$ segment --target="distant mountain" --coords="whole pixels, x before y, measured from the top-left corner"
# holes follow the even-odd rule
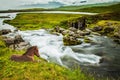
[[[67,11],[72,10],[72,11],[86,8],[96,7],[107,6],[114,5],[120,3],[120,2],[105,2],[107,3],[102,3],[90,4],[78,5],[65,6],[62,6],[58,8],[55,9],[58,10],[69,10]]]
[[[28,8],[57,8],[65,5],[65,4],[58,2],[52,1],[54,2],[49,2],[45,4],[39,4],[41,3],[33,4],[22,5],[19,7]]]

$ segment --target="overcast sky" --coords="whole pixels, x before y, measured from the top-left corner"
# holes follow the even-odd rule
[[[40,3],[41,4],[45,4],[51,1],[55,1],[60,2],[67,5],[71,5],[73,2],[77,2],[80,1],[78,2],[83,1],[87,1],[88,5],[90,3],[99,3],[103,2],[116,1],[120,1],[120,0],[0,0],[0,10],[7,9],[9,9],[14,8],[18,6],[27,4],[27,5],[31,4],[35,4]]]

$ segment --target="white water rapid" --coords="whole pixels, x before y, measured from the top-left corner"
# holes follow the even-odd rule
[[[38,46],[39,50],[39,53],[41,57],[45,59],[49,62],[53,62],[58,64],[62,66],[68,67],[69,65],[67,64],[70,64],[74,62],[76,62],[80,64],[92,65],[97,64],[99,63],[100,57],[93,54],[88,54],[90,53],[85,54],[81,52],[74,52],[70,46],[64,46],[63,43],[62,39],[63,37],[64,36],[60,35],[59,36],[51,34],[47,31],[43,29],[39,29],[41,30],[31,30],[23,31],[19,31],[15,33],[13,32],[9,34],[8,34],[5,36],[13,37],[18,34],[20,34],[25,41],[30,43],[33,46]],[[7,29],[7,28],[12,30],[13,31],[16,29],[12,26],[7,24],[3,24],[3,20],[6,20],[4,19],[0,19],[0,29]],[[8,15],[12,18],[9,19],[13,19],[15,16],[15,14],[13,13],[9,14],[5,14]],[[82,45],[77,45],[82,47],[82,46],[86,44],[80,44]]]

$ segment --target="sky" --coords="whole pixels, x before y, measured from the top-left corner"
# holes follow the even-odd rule
[[[46,4],[51,1],[51,2],[54,1],[59,2],[66,5],[71,5],[72,3],[76,3],[76,4],[80,2],[81,1],[86,1],[86,4],[97,3],[105,2],[114,1],[120,1],[120,0],[0,0],[0,10],[5,10],[3,9],[7,10],[5,9],[10,9],[23,5],[37,4],[39,3],[42,4]]]

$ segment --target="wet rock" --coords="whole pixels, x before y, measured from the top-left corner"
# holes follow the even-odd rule
[[[14,40],[15,40],[16,43],[24,42],[23,37],[22,39],[21,35],[16,35]]]
[[[0,31],[0,35],[4,35],[10,33],[12,31],[9,29],[4,29]]]
[[[107,27],[104,29],[104,33],[109,33],[114,31],[114,28],[112,27]]]
[[[97,26],[93,28],[92,31],[97,32],[98,31],[102,31],[103,29],[103,27],[99,26]]]
[[[63,33],[61,32],[65,31],[65,29],[57,26],[57,27],[54,28],[54,31],[59,33]]]
[[[99,35],[102,35],[96,32],[92,32],[93,35],[101,36]]]
[[[106,56],[102,56],[102,58],[101,58],[99,63],[101,64],[104,63],[111,63],[112,62],[111,58]]]
[[[70,27],[69,30],[75,32],[77,31],[77,29],[73,27]]]
[[[0,16],[0,18],[11,18],[8,16]]]
[[[53,35],[55,35],[59,36],[61,34],[57,32],[52,32]]]
[[[120,39],[120,34],[116,32],[115,34],[114,32],[114,38]]]
[[[85,31],[77,30],[76,34],[79,34],[81,36],[90,35],[91,32]]]
[[[84,37],[84,42],[87,43],[91,43],[93,41],[87,37]]]
[[[65,30],[61,33],[64,35],[74,35],[74,32],[69,30]]]
[[[83,43],[81,41],[76,38],[72,36],[64,36],[63,39],[64,45],[68,46],[73,45],[77,45]]]
[[[114,39],[113,41],[118,44],[120,44],[120,39]]]

